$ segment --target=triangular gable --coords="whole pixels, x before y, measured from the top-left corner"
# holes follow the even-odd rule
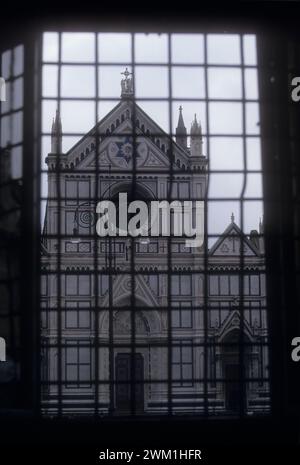
[[[155,295],[151,289],[142,276],[135,276],[135,295],[136,299],[141,301],[147,306],[159,307],[159,303]],[[113,289],[112,293],[113,297],[113,305],[119,305],[123,302],[121,301],[127,299],[131,296],[131,278],[125,275],[117,276],[113,283]],[[103,303],[103,307],[108,307],[109,298],[108,291],[104,298]]]
[[[241,327],[241,318],[240,314],[238,310],[234,310],[229,313],[225,319],[221,327],[218,332],[218,336],[220,340],[225,338],[227,335],[231,333],[231,331],[237,330],[239,331]],[[253,339],[253,334],[250,326],[247,320],[244,317],[242,324],[243,331],[248,337],[252,342]]]
[[[244,256],[259,256],[259,252],[255,246],[241,231],[241,230],[233,221],[216,242],[209,250],[209,255],[218,256],[227,256],[236,257],[241,255],[241,235],[242,235],[243,253]]]
[[[101,149],[98,159],[98,167],[106,166],[110,165],[112,169],[132,169],[133,163],[133,139],[126,124],[124,131],[124,136],[122,135],[111,136],[102,142],[100,147]],[[139,129],[137,130],[135,143],[136,147],[136,160],[135,158],[136,167],[151,168],[169,169],[169,162],[166,156],[154,145],[152,141],[144,137]],[[86,158],[79,166],[82,169],[96,167],[97,163],[94,152],[91,156]],[[120,127],[117,134],[122,133],[122,127]]]
[[[69,167],[76,169],[82,169],[96,166],[95,159],[95,145],[94,137],[97,131],[101,134],[105,134],[107,130],[113,125],[113,131],[110,130],[109,137],[103,139],[100,144],[100,154],[98,160],[98,167],[108,165],[122,169],[131,168],[132,146],[132,123],[131,118],[125,117],[127,110],[131,111],[130,103],[124,100],[117,105],[92,129],[78,142],[67,152],[66,156]],[[166,132],[161,128],[137,105],[135,105],[135,116],[139,123],[138,127],[135,127],[137,150],[136,167],[140,166],[152,168],[169,168],[170,158],[167,149],[171,142],[173,147],[173,154],[183,163],[188,164],[188,154],[172,140]],[[161,142],[161,147],[155,143],[158,138]],[[147,129],[148,133],[143,132],[141,128]],[[113,123],[118,120],[118,127]],[[178,167],[173,163],[174,169]],[[152,133],[155,137],[151,137]]]

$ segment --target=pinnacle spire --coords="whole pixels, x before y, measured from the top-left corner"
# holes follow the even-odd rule
[[[195,113],[194,118],[194,119],[191,126],[191,135],[193,135],[193,134],[202,136],[202,131],[200,121],[199,124],[197,120],[197,116]]]
[[[231,218],[231,222],[234,223],[235,219],[234,214],[232,211]]]
[[[51,152],[54,153],[62,153],[62,126],[60,114],[59,110],[57,108],[55,118],[53,118],[52,128],[51,133]]]
[[[180,105],[179,109],[179,113],[178,122],[176,130],[176,143],[186,150],[187,147],[187,131],[185,126],[184,123],[182,111],[183,109],[181,105]]]
[[[179,115],[177,129],[184,129],[186,132],[186,129],[184,123],[182,111],[183,109],[181,105],[180,104],[179,111]]]
[[[203,156],[203,146],[202,131],[200,122],[198,123],[196,114],[194,114],[194,119],[191,125],[190,136],[191,143],[190,148],[190,152],[191,156]]]
[[[262,215],[262,219],[260,216],[259,221],[259,233],[262,234],[264,233],[264,219]]]

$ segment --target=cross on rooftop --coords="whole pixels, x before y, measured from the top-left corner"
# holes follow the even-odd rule
[[[126,67],[125,71],[120,74],[124,75],[126,80],[127,80],[129,75],[131,75],[134,73],[129,72],[127,67]]]

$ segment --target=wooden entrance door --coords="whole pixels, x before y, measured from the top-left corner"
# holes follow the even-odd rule
[[[143,383],[144,377],[144,366],[142,354],[138,353],[133,355],[129,353],[119,353],[116,357],[115,369],[116,377],[116,410],[123,412],[130,412],[131,408],[131,396],[134,392],[134,398],[135,410],[140,412],[144,410],[144,387]],[[134,365],[135,381],[137,382],[134,387],[134,391],[133,392],[131,381],[131,362],[133,359]]]
[[[239,366],[237,363],[231,364],[225,363],[225,377],[226,381],[225,386],[225,394],[226,410],[233,412],[238,412],[240,405],[240,395],[241,397],[240,389],[240,385],[238,381],[239,375]]]

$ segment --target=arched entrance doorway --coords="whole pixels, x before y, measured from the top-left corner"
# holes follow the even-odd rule
[[[224,396],[226,412],[237,413],[241,407],[241,403],[244,399],[243,390],[246,391],[246,384],[241,379],[240,363],[243,363],[244,376],[247,376],[248,370],[247,364],[249,359],[250,347],[248,344],[244,346],[243,360],[241,360],[240,353],[240,331],[237,329],[230,331],[222,341],[223,346],[221,351],[222,369],[224,381]],[[250,341],[248,337],[244,334],[243,341],[245,343],[249,343]]]
[[[144,389],[145,385],[144,381],[147,376],[145,371],[148,355],[148,351],[137,348],[133,352],[130,347],[123,347],[115,350],[115,407],[116,413],[130,413],[133,408],[136,413],[141,413],[145,410],[144,401]],[[116,340],[123,343],[129,342],[131,335],[131,315],[129,311],[120,311],[115,314],[114,331]],[[148,322],[141,312],[137,311],[135,318],[135,333],[138,339],[142,339],[145,343],[149,332]]]
[[[136,413],[140,413],[151,410],[154,402],[161,401],[163,390],[162,386],[156,382],[152,384],[152,380],[161,379],[165,372],[165,354],[162,347],[157,347],[157,337],[161,339],[162,329],[161,314],[156,310],[147,308],[152,304],[147,295],[147,284],[139,275],[136,279],[135,284],[136,303],[133,315],[131,308],[131,298],[129,294],[129,278],[125,276],[119,276],[114,283],[115,294],[119,294],[114,303],[119,309],[113,311],[113,343],[108,348],[101,351],[100,367],[102,366],[101,374],[103,381],[107,380],[107,384],[103,383],[100,387],[100,394],[102,402],[109,404],[111,410],[117,413],[125,414],[131,412],[133,406]],[[109,343],[110,328],[109,323],[109,311],[104,310],[100,318],[100,336],[102,343]],[[135,324],[134,339],[133,335],[133,316]],[[104,301],[105,306],[108,301]],[[134,343],[134,352],[132,349]]]
[[[134,409],[136,413],[142,413],[144,409],[144,359],[142,353],[124,353],[120,352],[116,354],[115,361],[116,396],[115,394],[116,402],[116,410],[118,413],[129,412]],[[134,383],[133,380],[133,375],[134,377]]]

